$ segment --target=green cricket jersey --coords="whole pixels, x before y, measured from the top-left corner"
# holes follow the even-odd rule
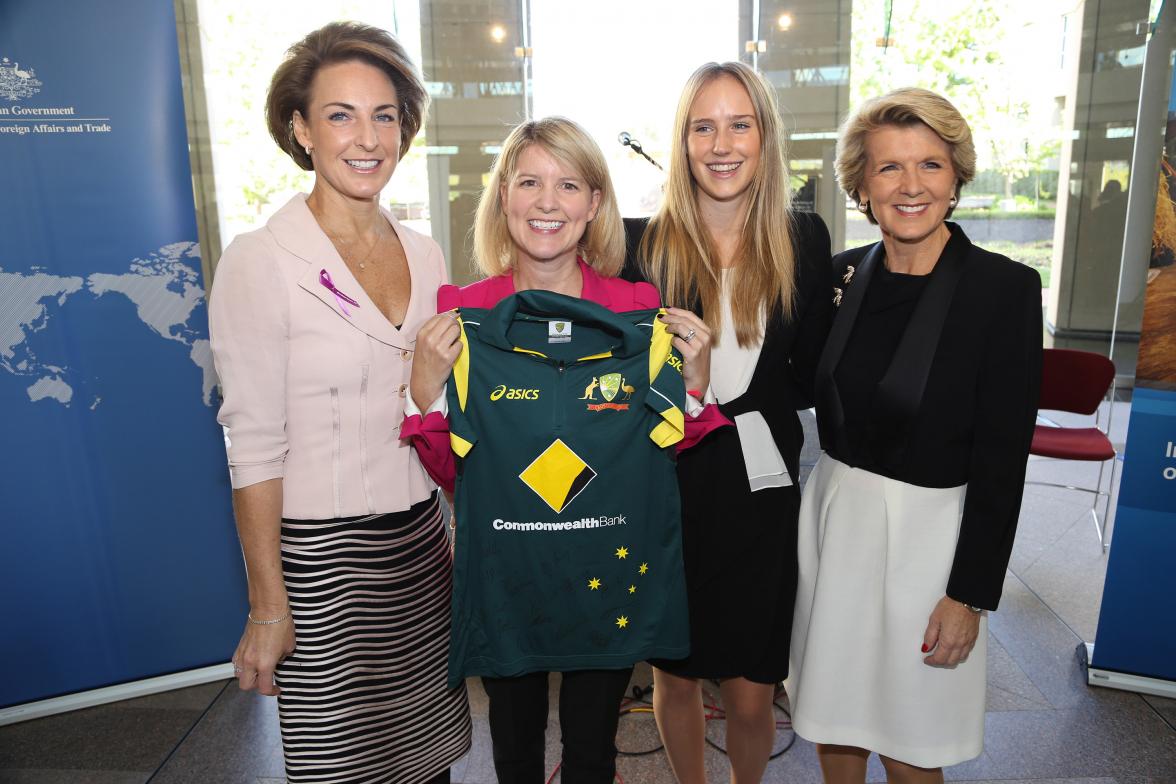
[[[525,291],[506,298],[492,309],[462,308],[460,315],[463,348],[447,387],[452,448],[457,454],[456,535],[449,677],[452,686],[468,675],[512,676],[530,672],[624,667],[648,658],[682,658],[688,654],[688,627],[680,535],[680,508],[672,446],[682,439],[685,392],[680,360],[656,309],[617,313],[588,301],[544,291]]]

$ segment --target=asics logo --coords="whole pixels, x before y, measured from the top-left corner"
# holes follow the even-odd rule
[[[491,401],[497,401],[501,399],[514,400],[537,400],[539,397],[539,389],[508,388],[504,385],[499,385],[491,391],[489,397]]]

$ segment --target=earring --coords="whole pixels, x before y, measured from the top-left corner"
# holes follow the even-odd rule
[[[862,214],[867,214],[869,209],[869,205],[868,201],[863,201],[858,203],[857,208]]]
[[[949,200],[949,208],[954,209],[957,205],[958,201],[956,197],[952,196]]]
[[[307,156],[310,157],[312,153],[312,147],[308,145],[304,147]]]

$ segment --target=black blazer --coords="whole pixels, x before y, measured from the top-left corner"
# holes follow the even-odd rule
[[[875,464],[862,467],[901,481],[927,487],[967,486],[960,534],[947,589],[948,596],[975,607],[997,608],[1016,528],[1039,395],[1042,354],[1041,283],[1036,270],[972,245],[957,224],[947,223],[952,235],[935,267],[889,365],[873,397],[868,434],[855,434],[871,440]],[[833,269],[843,293],[835,321],[817,371],[816,388],[818,426],[823,449],[844,463],[859,465],[847,433],[835,372],[854,330],[873,272],[885,261],[881,242],[836,255]],[[851,266],[855,269],[848,283],[841,282]]]
[[[747,391],[740,397],[719,407],[728,418],[751,411],[759,411],[767,423],[777,447],[794,481],[799,482],[799,457],[804,431],[795,412],[813,406],[813,386],[817,365],[833,318],[830,237],[823,221],[815,213],[793,213],[792,232],[797,274],[797,286],[792,317],[776,316],[767,323],[759,359]],[[648,219],[626,219],[627,255],[621,278],[633,281],[645,280],[637,259],[637,248],[648,223]],[[732,460],[742,466],[742,455],[735,440],[735,454],[714,455],[716,460]],[[702,452],[710,440],[708,436],[692,453]],[[696,302],[686,304],[701,316],[701,306]],[[665,303],[681,307],[680,303]]]

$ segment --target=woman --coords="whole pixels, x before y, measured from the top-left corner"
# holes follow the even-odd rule
[[[879,752],[891,781],[942,781],[942,767],[975,757],[981,752],[985,704],[986,611],[997,608],[1017,520],[1040,383],[1041,344],[1040,281],[1034,269],[973,246],[958,225],[946,222],[976,168],[969,124],[945,98],[924,89],[901,89],[868,102],[844,125],[838,145],[837,172],[840,185],[882,233],[881,242],[836,257],[838,314],[818,370],[817,413],[824,453],[809,480],[801,510],[800,578],[792,652],[794,672],[789,684],[795,731],[816,742],[826,782],[863,782],[869,752]]]
[[[418,338],[418,358],[411,377],[412,400],[430,411],[423,421],[417,413],[408,417],[401,434],[411,435],[440,482],[452,482],[453,470],[442,392],[451,369],[462,349],[460,329],[451,308],[490,308],[517,291],[544,290],[589,300],[616,312],[658,308],[659,297],[651,285],[616,279],[624,258],[624,235],[607,166],[597,144],[576,123],[557,117],[526,122],[513,130],[504,143],[482,197],[475,220],[475,258],[486,279],[462,288],[444,287],[439,296],[441,313],[421,328]],[[563,747],[561,780],[568,784],[612,782],[615,771],[615,737],[621,704],[632,670],[632,662],[622,668],[564,671],[559,699]],[[544,782],[544,734],[548,705],[547,671],[511,677],[484,677],[497,777],[502,784]],[[687,386],[707,385],[706,326],[689,312],[671,309],[664,321],[685,361],[683,371]]]
[[[695,387],[737,425],[719,430],[680,456],[678,473],[683,507],[683,543],[690,611],[691,652],[687,660],[654,662],[654,709],[674,773],[682,784],[704,783],[704,723],[700,679],[719,679],[733,782],[758,782],[763,775],[775,737],[773,702],[777,683],[786,677],[796,579],[795,559],[799,456],[804,435],[795,410],[809,407],[813,375],[832,316],[829,237],[820,217],[791,212],[779,117],[772,87],[742,62],[705,64],[690,77],[679,100],[665,202],[648,224],[630,222],[630,260],[625,275],[653,281],[668,302],[689,303],[716,337],[711,354],[711,385]]]
[[[260,229],[235,238],[220,260],[211,298],[212,349],[225,396],[218,419],[226,429],[235,510],[249,581],[250,616],[232,661],[241,687],[277,696],[289,782],[448,782],[449,768],[471,745],[465,689],[446,688],[451,568],[437,494],[409,444],[389,439],[402,415],[415,335],[432,311],[434,293],[445,280],[445,265],[435,242],[400,225],[377,199],[421,125],[428,97],[402,46],[384,31],[355,23],[334,23],[312,33],[293,46],[271,82],[266,111],[271,136],[300,167],[316,172],[312,193],[294,197]]]

